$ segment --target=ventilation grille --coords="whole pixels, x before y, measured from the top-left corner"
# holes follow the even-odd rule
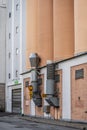
[[[84,69],[78,69],[80,70],[76,70],[75,73],[75,79],[79,79],[84,78]]]
[[[47,64],[47,79],[55,79],[55,67],[54,63],[50,64]]]

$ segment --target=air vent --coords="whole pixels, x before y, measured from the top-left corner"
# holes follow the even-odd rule
[[[47,79],[55,79],[55,64],[53,63],[49,64],[47,64]]]
[[[75,73],[75,79],[79,79],[84,78],[84,69],[78,69],[80,70],[76,70]]]

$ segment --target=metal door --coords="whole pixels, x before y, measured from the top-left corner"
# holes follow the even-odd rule
[[[12,112],[15,113],[21,113],[21,88],[17,89],[13,89],[12,92]]]

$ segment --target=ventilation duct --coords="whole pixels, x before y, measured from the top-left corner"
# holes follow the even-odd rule
[[[47,97],[46,100],[51,106],[59,107],[59,98],[57,97]]]
[[[38,76],[36,70],[32,70],[31,73],[31,84],[33,88],[33,93],[38,92],[38,78],[37,80]]]
[[[32,68],[33,67],[38,67],[38,66],[40,62],[40,57],[36,54],[38,53],[31,53],[29,57],[30,63]]]
[[[38,55],[36,54],[38,53],[31,53],[29,57],[32,70],[31,71],[31,84],[33,88],[33,100],[36,106],[41,107],[42,105],[42,100],[39,89],[38,80],[38,66],[40,62],[40,59]]]
[[[42,105],[42,100],[41,96],[37,93],[35,95],[34,93],[33,100],[36,106],[41,107]]]
[[[52,106],[59,107],[59,101],[58,97],[55,97],[55,93],[54,89],[55,83],[55,65],[56,64],[52,63],[52,61],[48,61],[47,64],[47,75],[46,88],[46,94],[47,96],[45,100]]]

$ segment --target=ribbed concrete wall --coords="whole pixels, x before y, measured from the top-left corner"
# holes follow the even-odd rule
[[[53,0],[53,21],[54,31],[53,29],[54,35],[54,60],[59,60],[71,57],[74,55],[74,0]]]
[[[26,37],[27,41],[26,46],[27,46],[26,53],[26,65],[28,69],[29,67],[29,62],[28,58],[30,54],[30,53],[35,52],[37,52],[41,58],[42,62],[41,60],[41,65],[45,65],[46,64],[46,60],[51,59],[53,59],[53,0],[27,0],[26,6],[27,6],[26,14],[27,18],[26,29],[26,35],[27,33]]]
[[[27,0],[26,7],[27,20],[26,27],[26,37],[27,41],[26,46],[27,46],[26,53],[26,65],[28,69],[29,67],[29,62],[28,58],[31,52],[37,52],[41,58],[41,66],[45,65],[46,64],[46,60],[58,60],[70,57],[74,55],[74,1],[72,0],[33,0]]]
[[[75,30],[75,54],[81,53],[87,51],[87,25],[86,27],[87,23],[87,0],[74,0],[74,16]]]

